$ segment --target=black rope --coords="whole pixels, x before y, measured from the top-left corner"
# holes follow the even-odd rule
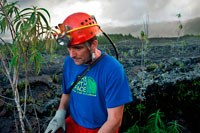
[[[108,35],[100,28],[101,31],[105,37],[109,40],[113,47],[116,55],[116,59],[118,60],[118,52],[114,43]]]

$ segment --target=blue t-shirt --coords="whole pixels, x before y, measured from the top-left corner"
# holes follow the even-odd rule
[[[131,95],[129,84],[123,68],[121,64],[115,59],[111,55],[106,55],[78,82],[71,92],[70,97],[70,114],[74,121],[81,126],[86,128],[93,129],[101,127],[107,119],[108,114],[107,113],[107,108],[112,108],[128,103],[132,101],[132,93]],[[64,63],[63,72],[63,94],[69,94],[70,92],[69,88],[80,74],[89,66],[85,65],[76,65],[72,59],[68,56],[67,56]]]

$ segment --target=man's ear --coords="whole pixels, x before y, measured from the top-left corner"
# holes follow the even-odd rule
[[[93,40],[91,45],[91,49],[93,53],[97,48],[98,44],[97,40]]]

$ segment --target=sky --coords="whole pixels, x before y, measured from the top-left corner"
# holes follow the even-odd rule
[[[99,25],[101,26],[114,26],[118,27],[118,26],[122,27],[124,26],[141,24],[145,21],[148,15],[149,23],[161,22],[166,21],[174,21],[178,20],[177,14],[179,13],[182,15],[181,19],[186,20],[191,18],[200,17],[200,11],[199,7],[200,3],[200,0],[19,0],[20,8],[29,7],[35,6],[42,7],[48,10],[51,15],[51,25],[54,26],[60,23],[62,23],[65,18],[71,14],[77,12],[85,12],[95,16]],[[12,2],[17,0],[8,0],[8,2]]]

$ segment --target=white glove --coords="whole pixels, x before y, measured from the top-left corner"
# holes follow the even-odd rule
[[[66,126],[65,121],[66,111],[64,110],[58,110],[57,109],[56,114],[52,120],[50,122],[45,132],[45,133],[49,133],[51,130],[51,133],[55,133],[61,126],[65,132],[65,127],[66,129],[65,124]]]

